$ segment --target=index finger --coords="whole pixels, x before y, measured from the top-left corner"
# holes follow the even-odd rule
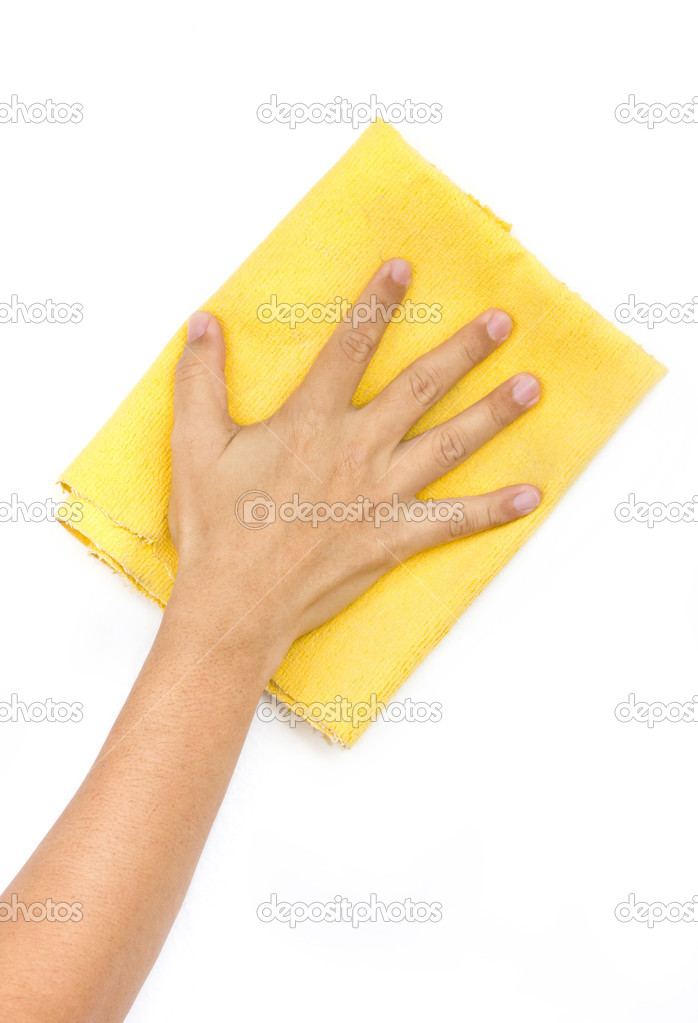
[[[392,307],[403,299],[411,279],[411,266],[405,259],[395,258],[384,263],[369,281],[343,321],[337,327],[319,353],[297,392],[316,406],[327,405],[328,401],[335,405],[348,406],[390,321]]]

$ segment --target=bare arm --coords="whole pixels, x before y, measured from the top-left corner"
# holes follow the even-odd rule
[[[408,509],[418,503],[415,495],[537,402],[541,388],[531,375],[519,374],[462,414],[409,441],[402,440],[410,427],[476,363],[507,337],[511,324],[506,314],[490,309],[404,372],[362,410],[350,401],[383,331],[383,321],[339,325],[295,394],[266,422],[240,427],[230,419],[224,375],[225,347],[219,322],[200,312],[191,319],[189,341],[176,370],[170,529],[180,557],[175,587],[150,654],[98,758],[70,804],[1,898],[0,903],[69,905],[71,919],[25,920],[21,909],[0,926],[0,1003],[8,1023],[112,1023],[123,1020],[159,953],[180,906],[232,774],[259,697],[293,641],[339,612],[386,572],[416,552],[513,519],[533,509],[541,498],[536,488],[521,483],[490,494],[442,503],[444,514],[413,521],[404,516],[377,527],[372,521],[270,521],[266,528],[248,528],[237,498],[258,490],[283,503],[297,494],[306,502],[357,506],[360,497],[379,504],[397,495]],[[367,302],[373,294],[386,305],[403,300],[409,281],[409,267],[400,259],[381,266],[359,301]]]

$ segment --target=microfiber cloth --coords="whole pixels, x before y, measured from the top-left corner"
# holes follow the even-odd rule
[[[463,410],[513,374],[525,370],[538,375],[544,388],[541,403],[419,496],[433,498],[481,493],[521,481],[537,485],[544,494],[541,506],[529,516],[496,529],[418,555],[393,570],[334,619],[294,643],[268,688],[332,739],[350,747],[372,720],[361,708],[385,704],[484,587],[534,531],[603,444],[664,373],[666,369],[555,278],[511,234],[508,226],[426,161],[389,125],[377,120],[202,307],[219,318],[225,331],[230,414],[242,425],[267,416],[280,405],[300,381],[333,328],[324,323],[263,322],[258,310],[272,302],[332,303],[337,296],[353,300],[382,261],[398,255],[412,262],[411,301],[441,306],[438,323],[391,322],[356,394],[357,405],[367,402],[402,369],[487,308],[497,306],[511,313],[515,326],[509,341],[469,374],[418,423],[417,433]],[[167,529],[174,367],[185,343],[186,327],[182,326],[133,390],[60,478],[68,502],[82,505],[68,526],[96,555],[163,607],[170,596],[178,560]]]

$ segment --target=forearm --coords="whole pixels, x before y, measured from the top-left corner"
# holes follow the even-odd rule
[[[80,921],[6,922],[0,928],[0,988],[17,1021],[51,1019],[51,1023],[122,1020],[154,962],[177,913],[233,771],[260,694],[285,652],[283,640],[272,640],[260,613],[240,604],[223,606],[211,595],[202,594],[198,580],[181,577],[176,587],[151,653],[96,762],[75,797],[1,899],[7,903],[13,892],[24,905],[51,900],[82,906]]]

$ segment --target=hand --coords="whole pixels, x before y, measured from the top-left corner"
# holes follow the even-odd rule
[[[403,439],[412,426],[468,372],[509,336],[513,325],[507,313],[491,308],[398,375],[381,393],[359,410],[351,400],[386,327],[382,316],[357,328],[354,320],[339,325],[317,357],[305,379],[282,406],[266,420],[242,427],[230,418],[224,372],[225,345],[219,321],[202,311],[190,319],[188,341],[176,369],[169,528],[179,556],[178,579],[198,580],[199,590],[213,586],[217,606],[230,613],[261,615],[285,645],[334,616],[391,569],[415,553],[508,522],[533,510],[542,499],[538,489],[522,483],[479,496],[425,503],[415,495],[466,458],[539,401],[541,384],[531,374],[521,373],[503,383],[469,409],[409,440]],[[410,265],[394,258],[381,266],[361,295],[359,304],[378,303],[378,308],[401,302],[410,283]],[[402,501],[402,509],[378,525],[365,513],[369,501],[382,507]],[[309,522],[288,511],[294,496],[309,504]],[[325,521],[328,506],[345,521]]]

